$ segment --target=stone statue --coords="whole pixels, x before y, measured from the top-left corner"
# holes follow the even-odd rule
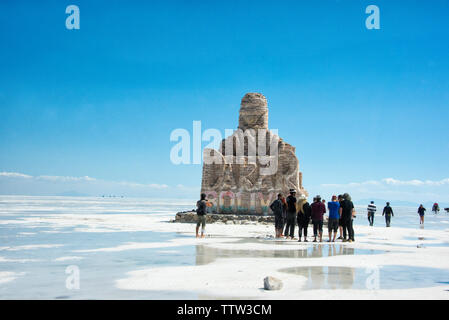
[[[222,140],[219,150],[205,149],[203,156],[203,167],[201,193],[206,193],[208,198],[213,204],[212,211],[219,213],[248,214],[266,214],[270,212],[269,206],[280,192],[286,197],[291,189],[295,189],[298,197],[307,197],[307,192],[302,185],[302,174],[299,170],[299,162],[295,154],[295,148],[281,139],[278,135],[268,130],[268,109],[266,97],[259,93],[247,93],[242,99],[240,108],[238,129],[230,136]]]

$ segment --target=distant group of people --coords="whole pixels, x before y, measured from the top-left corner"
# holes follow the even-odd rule
[[[418,209],[418,213],[420,217],[420,224],[424,224],[424,217],[426,209],[422,204],[421,204]],[[437,214],[440,210],[438,203],[434,203],[432,207],[432,212],[435,214]]]
[[[278,194],[277,199],[269,206],[275,217],[275,230],[276,238],[285,238],[301,242],[304,235],[304,242],[308,242],[307,238],[308,228],[311,221],[313,225],[313,234],[314,238],[313,242],[322,241],[323,235],[323,230],[324,214],[326,213],[326,203],[318,194],[313,200],[312,204],[309,204],[306,199],[302,197],[296,200],[296,190],[291,189],[288,197],[284,198],[282,194]],[[333,196],[331,201],[327,203],[327,209],[329,210],[328,231],[329,238],[327,242],[335,242],[338,230],[340,229],[340,240],[351,242],[355,241],[354,237],[353,220],[356,216],[355,210],[349,194],[346,193],[338,196]],[[295,228],[297,222],[298,228],[298,238],[295,238]]]
[[[323,236],[323,229],[324,215],[329,209],[328,220],[328,242],[335,242],[337,238],[345,242],[351,242],[355,241],[354,236],[353,219],[356,218],[356,212],[350,195],[346,193],[337,196],[333,195],[332,200],[328,202],[326,207],[326,201],[318,195],[313,198],[312,204],[309,204],[305,197],[296,198],[296,190],[290,188],[289,195],[285,198],[280,192],[277,196],[277,199],[272,202],[270,206],[275,218],[275,237],[301,241],[302,237],[307,243],[308,226],[312,221],[314,242],[322,242]],[[200,237],[204,238],[206,221],[207,207],[213,206],[206,198],[206,194],[202,193],[200,199],[197,203],[197,214],[196,237]],[[386,227],[390,227],[391,223],[391,218],[394,217],[394,212],[389,202],[387,201],[382,213],[385,218]],[[374,218],[377,208],[372,200],[367,208],[367,213],[368,221],[370,226],[374,226]],[[420,219],[420,225],[424,224],[424,217],[426,209],[422,204],[418,207],[418,212]],[[439,212],[439,207],[437,202],[432,206],[432,210],[435,214]],[[298,238],[295,237],[295,230],[296,224],[298,227]],[[339,230],[340,236],[336,238]],[[198,232],[201,226],[201,233]]]
[[[381,215],[385,216],[386,227],[390,227],[391,223],[391,219],[394,215],[392,207],[391,207],[389,202],[387,202],[386,205],[383,210],[383,214]],[[368,219],[370,226],[374,226],[374,215],[377,209],[374,203],[374,201],[370,201],[372,202],[369,204],[367,209],[368,213]],[[424,225],[424,219],[426,208],[422,205],[424,204],[420,204],[417,211],[420,221],[420,225]],[[440,211],[438,203],[435,203],[432,207],[432,211],[436,214]]]
[[[382,216],[384,216],[385,217],[386,227],[390,227],[391,222],[391,218],[392,216],[393,218],[394,214],[392,207],[391,207],[389,202],[386,202],[386,205],[383,210]],[[375,213],[377,210],[377,208],[373,201],[371,201],[367,208],[367,213],[369,225],[372,226],[374,225],[374,219]]]

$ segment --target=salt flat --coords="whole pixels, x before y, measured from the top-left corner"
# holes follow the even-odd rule
[[[191,209],[194,205],[186,201],[140,199],[0,196],[0,299],[188,299],[221,298],[282,299],[373,299],[449,299],[449,217],[443,213],[438,216],[427,214],[425,228],[420,228],[415,208],[396,208],[391,228],[386,228],[380,214],[376,215],[375,227],[368,227],[363,208],[358,208],[359,215],[355,221],[356,243],[299,243],[295,241],[277,241],[272,238],[274,226],[256,225],[234,225],[216,224],[207,226],[208,238],[194,239],[194,225],[169,222],[177,211]],[[73,265],[79,268],[80,289],[69,289],[66,285],[67,276],[66,268]],[[270,275],[283,280],[284,286],[281,291],[263,291],[263,278]]]

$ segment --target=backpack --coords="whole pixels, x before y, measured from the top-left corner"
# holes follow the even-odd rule
[[[202,200],[199,200],[197,203],[197,209],[196,211],[198,215],[206,215],[207,211],[206,201]]]

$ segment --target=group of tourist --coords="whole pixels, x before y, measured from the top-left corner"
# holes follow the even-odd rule
[[[275,217],[275,228],[276,238],[284,238],[301,241],[304,236],[304,242],[308,242],[307,238],[308,228],[311,220],[313,226],[313,234],[314,238],[313,242],[322,242],[323,236],[323,229],[324,215],[326,211],[325,201],[318,194],[313,200],[312,204],[307,203],[309,202],[304,197],[296,198],[296,190],[291,189],[288,197],[284,198],[282,194],[278,194],[277,199],[269,206]],[[341,230],[339,239],[353,243],[354,239],[353,218],[355,218],[355,210],[349,194],[346,193],[342,195],[332,197],[332,201],[328,202],[327,207],[329,211],[328,228],[329,239],[328,242],[335,242],[339,228]],[[295,228],[297,222],[298,228],[298,238],[295,237]]]
[[[326,201],[318,195],[313,198],[312,204],[309,204],[306,198],[302,197],[296,198],[296,190],[290,188],[289,195],[286,199],[280,192],[277,196],[277,199],[272,202],[270,206],[275,218],[275,237],[301,241],[307,242],[308,226],[312,221],[314,242],[322,242],[323,234],[324,215],[329,209],[327,226],[329,239],[326,242],[335,242],[337,238],[345,242],[355,242],[354,235],[353,220],[356,216],[356,212],[350,195],[346,193],[337,196],[333,195],[332,200],[328,202],[326,207]],[[200,199],[197,203],[197,216],[196,237],[205,237],[205,231],[207,208],[213,205],[206,198],[206,194],[202,193]],[[385,217],[386,228],[391,226],[391,218],[394,217],[394,212],[388,201],[381,215]],[[368,221],[370,226],[374,226],[374,218],[377,207],[372,200],[367,208],[367,213]],[[418,207],[418,212],[420,219],[420,224],[424,224],[424,217],[426,209],[422,204]],[[436,213],[439,211],[438,204],[434,204],[432,210]],[[298,227],[298,238],[295,237],[295,230],[296,224]],[[336,238],[339,230],[340,236]],[[198,232],[201,226],[201,234]]]

